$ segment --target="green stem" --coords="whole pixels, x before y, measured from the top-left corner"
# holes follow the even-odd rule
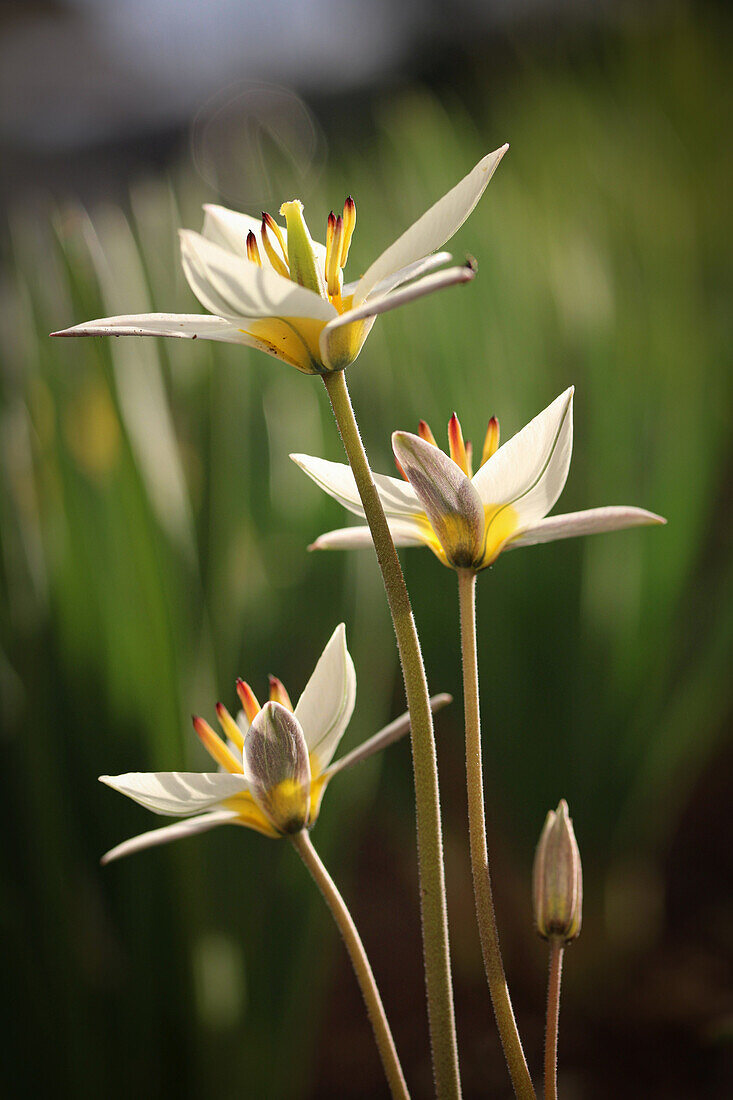
[[[524,1055],[509,995],[501,953],[493,901],[488,859],[482,769],[482,756],[476,639],[475,596],[476,573],[461,568],[458,572],[463,676],[470,848],[477,918],[485,970],[497,1024],[515,1095],[523,1100],[535,1100],[535,1093]]]
[[[545,1100],[557,1100],[557,1055],[559,1020],[560,994],[564,945],[554,936],[550,944],[545,1042],[544,1083]]]
[[[411,723],[412,754],[415,785],[423,948],[432,1057],[436,1091],[439,1100],[457,1100],[461,1094],[450,963],[436,751],[427,685],[419,642],[408,594],[393,541],[362,443],[343,372],[323,375],[324,381],[373,539],[396,635]]]
[[[304,830],[291,836],[291,841],[319,888],[341,933],[352,963],[364,1000],[392,1097],[401,1100],[409,1100],[409,1095],[390,1029],[371,967],[362,942],[348,908],[311,842],[308,832]]]

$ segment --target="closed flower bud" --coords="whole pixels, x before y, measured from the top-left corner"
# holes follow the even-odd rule
[[[545,939],[557,938],[563,943],[568,943],[577,937],[581,929],[582,909],[582,872],[580,856],[566,801],[561,800],[556,811],[549,811],[536,851],[533,872],[533,898],[535,923],[538,933]]]
[[[293,714],[282,704],[270,701],[266,704],[253,720],[245,738],[243,757],[244,771],[253,797],[272,825],[282,834],[297,833],[304,827],[309,818],[311,774],[307,744],[300,724]]]

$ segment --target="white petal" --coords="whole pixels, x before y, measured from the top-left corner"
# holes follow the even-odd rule
[[[162,772],[158,773],[129,773],[117,776],[101,776],[100,781],[156,813],[171,816],[188,816],[214,807],[227,798],[248,791],[248,784],[242,775],[210,773]]]
[[[311,550],[333,550],[372,547],[373,543],[371,532],[368,526],[352,526],[325,533],[317,538],[307,549]],[[421,546],[426,542],[420,525],[413,520],[387,520],[395,547]]]
[[[352,715],[356,694],[356,678],[353,662],[347,648],[344,624],[339,624],[324,650],[295,708],[294,713],[303,730],[310,753],[316,755],[319,769],[323,769],[329,764]]]
[[[599,508],[564,514],[543,519],[533,526],[525,529],[517,537],[506,544],[505,549],[537,544],[571,537],[604,532],[638,526],[666,524],[667,520],[658,515],[643,509],[625,506],[608,506]]]
[[[154,847],[207,831],[217,826],[233,822],[239,815],[233,811],[216,811],[146,832],[119,844],[107,852],[101,859],[102,865],[148,848]]]
[[[261,221],[244,213],[237,212],[215,204],[204,204],[204,223],[200,234],[213,243],[243,258],[247,257],[246,242],[249,231],[253,232],[259,241]]]
[[[320,336],[321,353],[326,361],[328,352],[327,345],[328,337],[333,330],[345,325],[390,311],[431,293],[459,284],[472,281],[475,276],[475,268],[467,264],[428,275],[407,286],[379,297],[372,296],[364,303],[342,313],[327,324]]]
[[[481,160],[470,173],[436,203],[404,233],[371,265],[358,283],[354,298],[354,305],[360,305],[379,282],[405,266],[418,260],[439,248],[454,235],[473,210],[508,147],[504,145]]]
[[[52,333],[53,337],[106,336],[159,336],[192,339],[197,338],[257,346],[260,342],[235,328],[226,318],[209,315],[156,313],[156,314],[124,315],[94,320]]]
[[[240,321],[239,327],[246,327],[246,320],[269,317],[306,317],[327,322],[337,316],[335,307],[315,293],[279,275],[273,270],[240,258],[194,232],[181,230],[179,234],[181,242],[181,256],[185,275],[193,292],[205,307],[215,314]]]
[[[403,267],[378,283],[370,293],[369,297],[379,297],[407,281],[426,274],[442,266],[452,259],[451,253],[443,251],[425,257]],[[354,294],[358,285],[358,281],[348,284],[344,284],[342,294],[344,298]]]
[[[410,729],[410,714],[406,712],[352,751],[332,764],[327,770],[329,777],[367,758],[397,741],[405,735]],[[443,693],[429,698],[431,712],[436,713],[452,702],[454,698],[449,694]]]
[[[351,512],[363,518],[364,513],[356,483],[350,468],[347,464],[338,463],[303,454],[291,454],[290,457],[312,480]],[[373,474],[374,481],[387,516],[397,518],[422,514],[424,510],[411,486],[405,481],[385,475]]]
[[[511,504],[517,513],[520,528],[534,525],[548,513],[559,497],[565,484],[571,459],[573,430],[572,413],[573,386],[571,387],[499,449],[479,470],[473,478],[473,483],[485,506]]]

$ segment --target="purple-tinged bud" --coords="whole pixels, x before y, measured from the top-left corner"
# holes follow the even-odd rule
[[[582,911],[582,872],[580,855],[566,801],[561,800],[556,811],[550,811],[547,816],[536,851],[533,872],[533,894],[534,918],[538,934],[547,940],[558,939],[565,945],[577,937],[581,929]]]
[[[298,833],[308,821],[310,806],[310,784],[311,776],[308,750],[303,730],[294,715],[281,703],[269,701],[256,715],[246,735],[243,756],[244,772],[252,794],[259,807],[277,830],[283,834]]]

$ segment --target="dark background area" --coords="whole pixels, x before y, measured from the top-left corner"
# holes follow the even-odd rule
[[[507,439],[568,385],[576,384],[575,455],[559,511],[629,502],[667,515],[670,525],[508,553],[478,580],[479,638],[490,854],[507,971],[530,1064],[540,1081],[546,957],[531,927],[530,868],[545,812],[568,798],[586,873],[583,934],[567,953],[560,1035],[560,1092],[564,1099],[721,1097],[732,1092],[731,615],[730,17],[724,4],[378,4],[84,1],[0,6],[0,192],[5,209],[0,250],[0,704],[2,772],[0,915],[6,1005],[1,1057],[8,1095],[315,1098],[383,1096],[380,1066],[348,961],[323,904],[287,845],[225,829],[100,870],[97,858],[111,845],[157,822],[96,782],[99,773],[205,767],[188,715],[235,703],[234,678],[242,674],[262,695],[272,670],[297,697],[335,623],[344,619],[358,677],[357,709],[343,746],[352,747],[404,708],[389,619],[371,554],[306,555],[305,546],[344,517],[286,458],[291,450],[342,458],[320,383],[251,351],[196,341],[48,341],[48,331],[108,313],[197,309],[178,265],[176,227],[200,227],[200,203],[213,200],[255,214],[299,194],[315,238],[323,239],[327,212],[353,193],[359,214],[348,274],[356,273],[485,153],[508,140],[512,148],[452,250],[478,257],[476,282],[380,319],[348,378],[373,468],[392,473],[389,435],[426,417],[442,443],[454,407],[477,446],[494,412]],[[330,787],[313,839],[351,906],[369,953],[414,1097],[431,1094],[420,950],[411,766],[405,743]],[[467,842],[455,578],[426,551],[402,553],[432,687],[457,696],[437,722],[458,1029],[466,1097],[509,1095],[475,931]]]

